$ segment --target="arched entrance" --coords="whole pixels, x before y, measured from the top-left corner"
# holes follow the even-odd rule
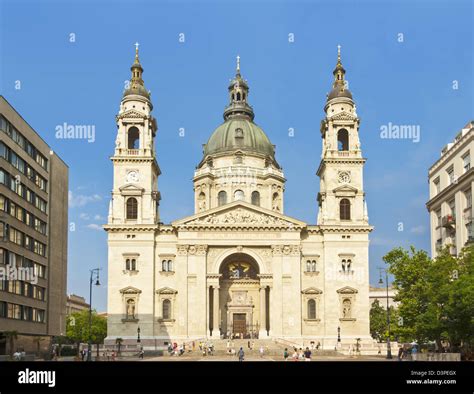
[[[219,300],[219,315],[221,332],[224,337],[239,338],[258,338],[258,334],[262,324],[261,317],[261,294],[259,274],[259,267],[254,258],[244,253],[234,253],[224,259],[220,266],[220,274],[219,285],[220,289]]]

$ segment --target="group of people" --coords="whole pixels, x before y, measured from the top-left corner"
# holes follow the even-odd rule
[[[418,351],[417,347],[418,346],[414,345],[410,348],[406,348],[405,346],[399,346],[398,355],[398,360],[401,361],[404,359],[409,359],[410,357],[409,355],[411,354],[412,355],[416,354]]]
[[[199,348],[202,353],[203,356],[212,355],[214,355],[214,344],[211,342],[206,342],[200,341],[199,344]]]
[[[179,345],[175,342],[173,343],[169,343],[168,346],[167,350],[169,354],[169,355],[180,356],[184,354],[186,350],[186,344],[184,343],[178,346]]]
[[[311,361],[311,357],[312,353],[308,346],[304,351],[302,348],[296,349],[298,348],[294,347],[292,356],[290,358],[290,352],[289,354],[288,348],[285,348],[283,356],[285,361]]]

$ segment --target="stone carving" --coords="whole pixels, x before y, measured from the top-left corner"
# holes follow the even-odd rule
[[[188,253],[188,245],[177,245],[177,251],[178,255],[187,255]]]
[[[301,247],[300,245],[272,245],[272,254],[275,255],[291,255],[295,256],[300,255]]]
[[[349,299],[345,299],[343,302],[343,318],[351,318],[351,302]]]
[[[263,214],[258,214],[239,208],[234,211],[231,211],[221,215],[212,214],[204,217],[196,219],[186,224],[189,225],[212,224],[242,224],[265,225],[280,225],[288,226],[292,223],[276,217]]]

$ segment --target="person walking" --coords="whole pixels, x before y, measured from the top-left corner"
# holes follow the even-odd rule
[[[289,356],[288,350],[289,349],[285,348],[283,355],[285,361],[287,361]]]
[[[403,356],[403,347],[401,346],[399,346],[398,355],[398,360],[401,361]]]
[[[260,354],[260,358],[263,358],[264,352],[264,350],[263,345],[261,345],[259,350]]]
[[[238,353],[239,361],[240,362],[244,361],[244,352],[242,347],[240,347],[240,349]]]
[[[309,348],[307,346],[304,353],[304,357],[305,361],[311,361],[311,352]]]

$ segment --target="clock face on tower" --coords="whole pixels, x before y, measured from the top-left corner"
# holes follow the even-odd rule
[[[339,183],[350,183],[351,178],[349,173],[344,171],[339,173],[338,178]]]
[[[131,183],[135,183],[139,181],[139,175],[138,171],[129,171],[127,174],[126,178],[127,182]]]

